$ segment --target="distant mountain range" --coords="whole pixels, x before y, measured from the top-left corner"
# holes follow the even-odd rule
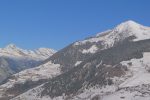
[[[22,56],[17,56],[19,60],[25,57],[24,55],[35,61],[40,61],[40,63],[33,65],[29,66],[31,64],[27,62],[25,63],[29,65],[25,67],[16,67],[18,72],[18,73],[11,75],[5,83],[0,86],[0,100],[149,100],[150,96],[150,58],[150,27],[147,27],[130,20],[122,23],[114,28],[97,34],[97,35],[84,40],[73,43],[61,50],[55,53],[53,50],[42,49],[39,54],[36,50],[32,55],[29,51],[17,49],[24,53],[23,54],[17,51],[13,54]],[[6,69],[7,68],[14,68],[7,65]],[[15,47],[14,45],[10,45],[11,48]],[[22,71],[17,69],[26,69]],[[50,51],[48,52],[43,52],[41,51]],[[46,54],[48,56],[42,56]],[[32,56],[35,54],[37,56]]]
[[[40,48],[34,51],[30,50],[24,50],[17,47],[13,44],[11,44],[9,45],[4,48],[0,48],[0,82],[4,81],[4,80],[12,74],[13,74],[20,71],[28,68],[32,68],[36,66],[46,59],[53,55],[56,51],[52,50],[53,49],[44,48]]]

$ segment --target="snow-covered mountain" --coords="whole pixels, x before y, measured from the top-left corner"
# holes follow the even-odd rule
[[[82,45],[87,43],[91,43],[100,42],[100,40],[105,47],[104,48],[112,47],[115,43],[123,40],[131,36],[133,36],[136,38],[132,40],[134,41],[138,41],[140,40],[149,39],[150,37],[150,27],[147,27],[139,24],[133,21],[129,20],[129,21],[124,22],[120,24],[116,27],[114,29],[105,31],[106,32],[98,33],[95,37],[91,38],[90,38],[86,40],[80,41],[75,43],[75,45]],[[84,54],[84,51],[83,52]]]
[[[119,44],[123,42],[124,41],[138,41],[148,39],[150,38],[150,28],[139,24],[133,21],[129,20],[129,21],[124,22],[118,25],[114,28],[110,30],[108,30],[104,32],[99,33],[95,36],[89,38],[81,41],[78,41],[74,43],[59,51],[51,57],[48,61],[52,61],[54,63],[59,64],[62,66],[62,70],[64,71],[68,71],[69,70],[73,67],[75,67],[72,65],[76,65],[77,62],[81,62],[85,60],[85,59],[102,50],[104,50]]]
[[[45,60],[39,67],[26,70],[12,76],[16,77],[14,79],[10,79],[7,83],[0,87],[1,89],[0,94],[2,94],[0,100],[8,99],[13,98],[12,100],[123,100],[121,99],[128,100],[149,100],[150,96],[149,85],[150,85],[150,81],[148,77],[150,76],[150,65],[149,61],[150,49],[150,28],[139,24],[133,21],[126,21],[117,26],[113,29],[100,33],[93,37],[80,41],[78,41],[57,52],[48,59]],[[31,74],[32,77],[30,81],[28,81]],[[5,86],[8,88],[4,91]],[[44,69],[43,64],[46,65]],[[18,82],[20,84],[14,84]],[[8,85],[12,83],[14,85]],[[18,75],[22,77],[17,77]],[[17,91],[17,93],[13,92]]]
[[[13,44],[10,44],[4,48],[0,48],[0,56],[3,56],[11,58],[16,58],[14,59],[20,58],[18,59],[23,58],[33,59],[40,60],[44,60],[48,58],[53,55],[56,51],[52,49],[46,48],[40,48],[36,50],[32,51],[33,50],[25,50],[18,47]]]
[[[54,50],[46,48],[41,48],[33,51],[31,50],[24,50],[20,48],[19,48],[13,44],[11,44],[9,45],[4,48],[0,48],[0,63],[1,61],[0,66],[0,82],[1,82],[11,75],[12,74],[20,71],[24,69],[31,68],[36,66],[46,59],[53,55],[55,52]]]

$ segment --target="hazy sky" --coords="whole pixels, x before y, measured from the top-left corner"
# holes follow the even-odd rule
[[[9,43],[13,43],[22,48],[29,49],[35,49],[40,47],[44,47],[53,48],[57,50],[62,48],[75,41],[80,40],[93,35],[104,30],[112,28],[116,25],[124,21],[129,20],[133,20],[144,25],[150,26],[150,0],[0,0],[0,47],[3,47]]]

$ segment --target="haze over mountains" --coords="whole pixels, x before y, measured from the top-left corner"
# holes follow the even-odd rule
[[[130,20],[122,23],[114,28],[98,34],[90,38],[80,41],[71,44],[60,51],[56,52],[50,49],[40,49],[36,51],[28,51],[17,48],[13,45],[11,45],[1,50],[2,54],[1,55],[13,60],[18,61],[27,61],[20,64],[23,66],[15,67],[17,73],[13,74],[13,69],[8,64],[6,68],[10,68],[9,75],[12,74],[6,82],[0,86],[0,100],[123,100],[149,100],[150,96],[150,60],[149,62],[150,54],[150,27],[144,26]],[[29,63],[35,61],[35,64]],[[27,66],[23,65],[23,64],[27,64]],[[26,69],[22,71],[22,69]]]

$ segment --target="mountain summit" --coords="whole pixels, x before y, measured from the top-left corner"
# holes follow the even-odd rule
[[[89,42],[89,43],[96,42],[102,42],[103,45],[105,45],[105,48],[111,47],[115,44],[124,40],[130,37],[132,37],[132,41],[137,41],[141,40],[150,39],[150,28],[146,26],[141,25],[133,21],[129,20],[129,21],[124,22],[118,25],[114,28],[110,30],[108,30],[104,32],[99,33],[94,37],[81,41],[75,43],[75,45],[80,45],[85,44]]]
[[[150,27],[144,26],[139,24],[135,22],[130,20],[131,21],[127,21],[122,23],[115,28],[114,27],[114,31],[118,32],[116,33],[128,34],[130,36],[134,35],[136,37],[135,41],[141,40],[148,39],[150,38]]]
[[[124,22],[118,25],[115,29],[119,31],[120,32],[126,31],[127,30],[131,30],[129,31],[133,30],[132,31],[135,29],[136,30],[141,27],[145,27],[142,25],[141,25],[134,21],[130,20],[125,22]]]
[[[8,49],[16,49],[17,48],[15,44],[10,44],[5,47]]]

